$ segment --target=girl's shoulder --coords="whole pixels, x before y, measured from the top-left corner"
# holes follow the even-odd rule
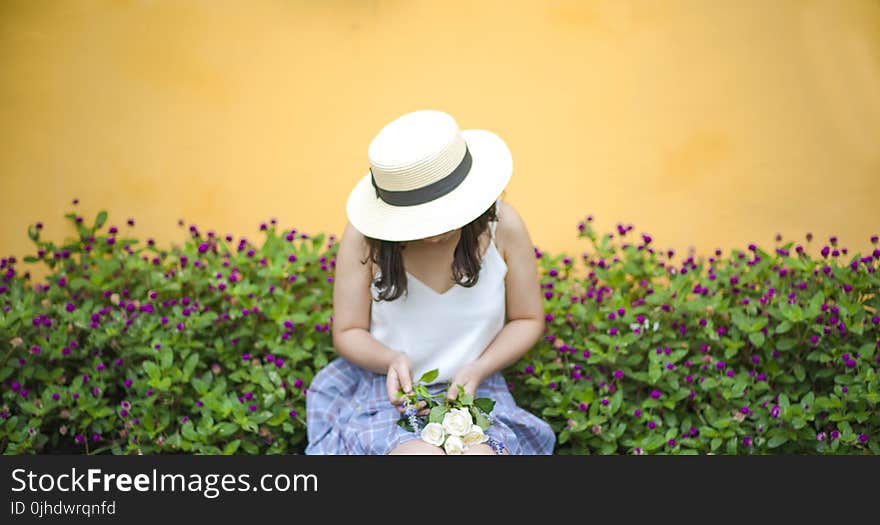
[[[524,222],[521,216],[514,206],[507,202],[499,199],[496,214],[498,219],[495,231],[496,239],[496,246],[504,259],[507,260],[507,256],[504,247],[524,242],[530,243],[529,235]]]

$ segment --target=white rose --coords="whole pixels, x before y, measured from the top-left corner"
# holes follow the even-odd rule
[[[473,424],[469,432],[463,437],[463,441],[466,446],[470,447],[488,441],[488,436],[485,434],[480,426]]]
[[[448,455],[461,455],[466,448],[464,443],[460,437],[456,436],[448,436],[445,441],[444,448]]]
[[[422,430],[420,434],[422,440],[432,445],[438,446],[442,446],[446,435],[446,433],[442,425],[435,422],[427,424]]]
[[[467,408],[454,408],[445,414],[441,424],[448,434],[455,436],[463,436],[470,430],[473,423],[472,416]]]

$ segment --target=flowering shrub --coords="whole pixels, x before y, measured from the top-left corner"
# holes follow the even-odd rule
[[[849,256],[833,237],[816,260],[800,246],[779,245],[770,253],[750,244],[748,251],[672,264],[673,252],[655,251],[647,234],[637,242],[615,243],[614,233],[598,238],[587,219],[578,228],[594,250],[577,262],[563,254],[552,256],[535,249],[541,273],[547,323],[545,338],[506,373],[518,404],[548,420],[558,433],[557,454],[604,453],[879,453],[880,327],[877,268],[880,252]],[[263,244],[203,233],[191,225],[185,244],[164,249],[121,233],[102,211],[89,226],[75,213],[68,214],[78,235],[59,246],[40,239],[41,223],[28,228],[38,252],[24,260],[45,263],[50,269],[46,284],[30,284],[30,275],[17,273],[15,256],[0,260],[0,449],[5,453],[301,453],[305,446],[305,398],[311,378],[334,354],[330,332],[336,238],[278,229],[275,220],[260,226]],[[617,225],[621,242],[633,228]]]
[[[740,454],[763,453],[880,453],[880,415],[877,410],[880,393],[880,321],[877,271],[880,249],[868,255],[848,255],[833,236],[821,250],[822,259],[812,259],[801,245],[788,242],[768,252],[752,244],[723,258],[720,249],[707,262],[690,257],[675,265],[672,251],[654,251],[649,234],[627,242],[632,226],[617,225],[617,243],[613,233],[598,237],[589,217],[579,225],[579,237],[589,239],[593,252],[582,256],[586,276],[578,276],[572,258],[535,252],[541,269],[547,328],[544,339],[508,374],[517,399],[550,422],[558,434],[557,453],[573,454],[596,453],[719,453]]]
[[[231,236],[203,235],[192,225],[185,245],[168,250],[157,247],[151,238],[144,245],[113,226],[103,230],[108,215],[102,211],[90,226],[76,214],[68,214],[79,236],[59,246],[40,240],[41,223],[29,228],[38,253],[24,260],[45,262],[51,270],[47,284],[32,286],[14,270],[15,258],[2,260],[0,288],[0,335],[2,399],[0,410],[0,449],[7,453],[43,452],[183,453],[270,453],[299,452],[305,447],[305,391],[315,372],[332,354],[330,322],[335,239],[289,231],[278,234],[275,221],[259,226],[266,239],[259,248],[243,237],[235,245]]]

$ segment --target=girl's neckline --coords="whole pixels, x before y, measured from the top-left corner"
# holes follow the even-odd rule
[[[413,281],[438,297],[444,297],[448,295],[457,288],[463,288],[463,287],[454,282],[446,291],[439,292],[416,277],[409,272],[405,271],[406,275]],[[501,262],[502,266],[506,267],[506,263],[498,250],[493,236],[490,240],[490,243],[482,257],[481,262],[480,274],[482,275],[486,260],[489,256],[489,252],[494,250],[497,255],[497,259]]]

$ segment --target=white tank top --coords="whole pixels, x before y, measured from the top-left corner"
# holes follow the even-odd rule
[[[436,368],[440,373],[432,383],[450,381],[461,366],[475,360],[502,329],[505,323],[505,280],[507,266],[495,243],[495,221],[490,223],[491,240],[482,260],[478,282],[470,288],[455,284],[442,295],[406,272],[408,293],[393,301],[376,301],[378,290],[375,284],[371,285],[373,295],[370,330],[372,336],[390,348],[408,354],[413,366],[413,381],[417,381],[423,373]]]

